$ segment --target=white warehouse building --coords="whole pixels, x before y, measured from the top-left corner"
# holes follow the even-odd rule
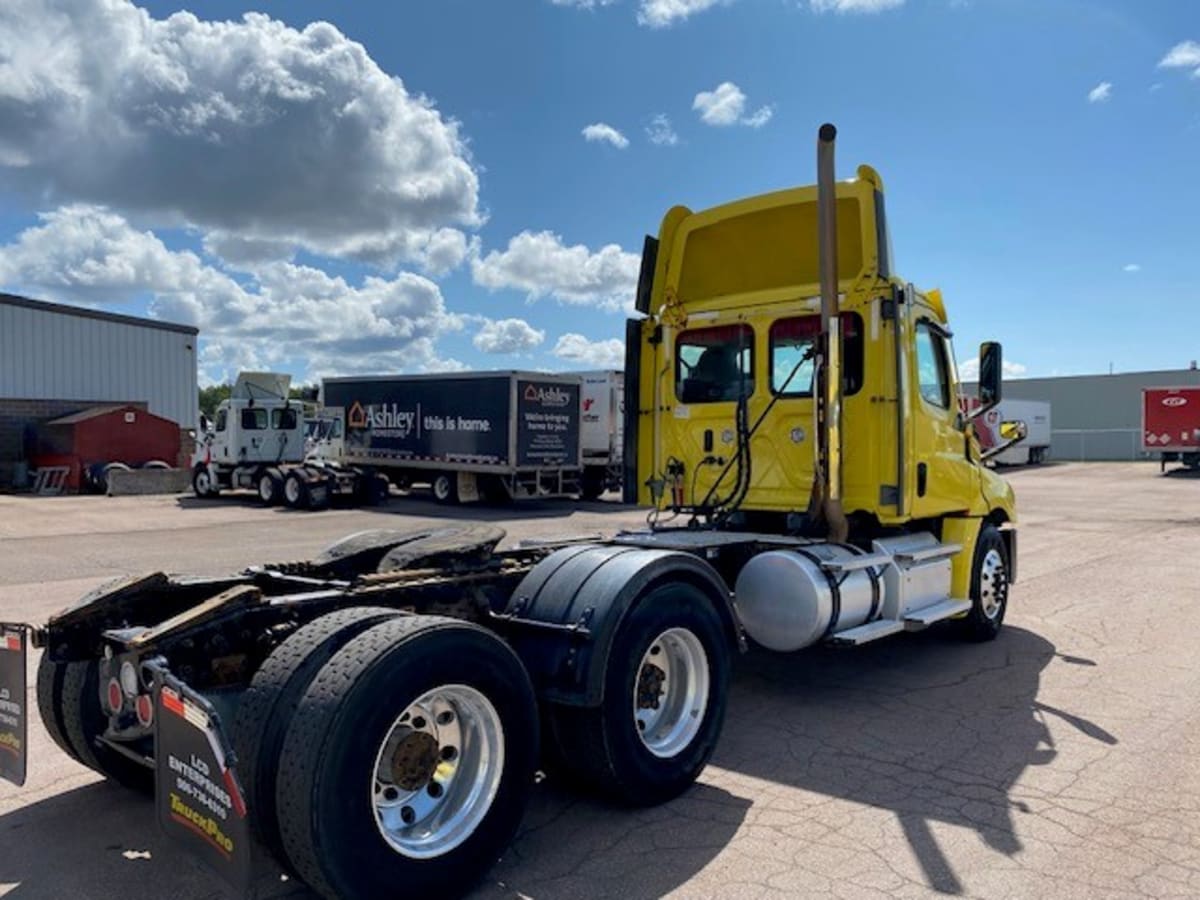
[[[0,292],[0,487],[11,486],[15,464],[23,455],[31,426],[102,404],[136,404],[161,417],[175,421],[183,432],[195,428],[197,416],[197,331],[194,327],[45,302]]]

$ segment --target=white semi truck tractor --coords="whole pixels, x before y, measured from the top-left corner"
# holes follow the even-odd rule
[[[290,376],[283,373],[240,373],[228,399],[218,405],[212,423],[201,420],[201,433],[192,461],[192,488],[199,498],[217,497],[221,490],[246,489],[254,491],[268,505],[280,502],[297,509],[319,509],[327,506],[335,495],[349,496],[362,503],[374,505],[385,501],[388,495],[388,480],[369,467],[346,466],[336,458],[306,453],[306,424],[302,402],[289,398]]]

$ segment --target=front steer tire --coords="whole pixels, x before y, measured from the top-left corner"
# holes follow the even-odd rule
[[[979,534],[972,563],[970,587],[971,610],[962,618],[955,622],[960,635],[966,640],[974,642],[983,642],[995,639],[1000,632],[1006,612],[1010,589],[1008,552],[1004,540],[997,528],[989,523],[984,523]]]
[[[309,885],[329,900],[364,900],[394,896],[447,897],[462,894],[497,860],[515,834],[529,795],[538,758],[537,703],[526,671],[512,650],[493,634],[477,626],[441,617],[404,616],[377,625],[347,643],[322,669],[299,704],[283,745],[275,804],[288,861]],[[434,852],[405,851],[384,835],[378,815],[382,770],[396,772],[391,799],[399,795],[396,783],[414,792],[406,810],[421,809],[418,828],[427,823],[434,835],[451,834]],[[464,714],[446,720],[462,724],[461,752],[449,755],[440,735],[431,743],[408,739],[431,723],[412,710],[431,695],[456,693],[483,698],[493,717]],[[434,810],[458,808],[438,803],[462,797],[457,785],[493,784],[467,796],[465,825],[453,830],[429,818],[430,797],[438,797]],[[480,746],[490,746],[495,766],[487,773],[468,764]],[[436,777],[448,779],[436,795],[431,789]]]
[[[603,698],[599,707],[548,706],[544,716],[550,759],[554,766],[598,796],[632,806],[651,806],[674,798],[691,786],[711,757],[723,724],[731,666],[731,643],[717,609],[700,589],[685,583],[672,583],[656,588],[638,601],[622,622],[612,644],[605,674]],[[652,708],[655,685],[644,662],[658,658],[654,651],[665,635],[688,633],[703,649],[707,694],[706,702],[693,705],[700,723],[682,746],[660,746],[656,753],[643,738],[634,714],[635,704]],[[670,698],[665,681],[658,703]]]
[[[238,756],[238,769],[249,807],[255,811],[252,821],[256,837],[281,862],[287,862],[280,836],[275,800],[276,780],[284,740],[296,707],[317,674],[337,651],[368,628],[400,614],[395,610],[378,607],[357,607],[336,611],[320,617],[298,629],[274,649],[259,668],[242,698],[233,721],[232,740]]]

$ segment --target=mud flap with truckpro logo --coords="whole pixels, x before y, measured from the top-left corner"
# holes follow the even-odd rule
[[[233,767],[235,759],[213,708],[204,698],[165,671],[155,669],[156,696],[156,808],[158,821],[167,835],[207,863],[245,896],[252,880],[252,854],[250,830],[242,788]]]
[[[19,786],[25,785],[27,769],[27,671],[26,667],[27,645],[27,630],[25,625],[0,624],[0,777]]]

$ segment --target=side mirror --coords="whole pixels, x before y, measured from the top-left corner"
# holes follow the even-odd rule
[[[974,419],[993,408],[1000,403],[1002,395],[1002,348],[998,342],[986,342],[980,345],[978,392],[978,404],[970,413],[969,418]]]
[[[202,413],[199,418],[199,426],[201,434],[209,432],[209,421],[206,415]]]

